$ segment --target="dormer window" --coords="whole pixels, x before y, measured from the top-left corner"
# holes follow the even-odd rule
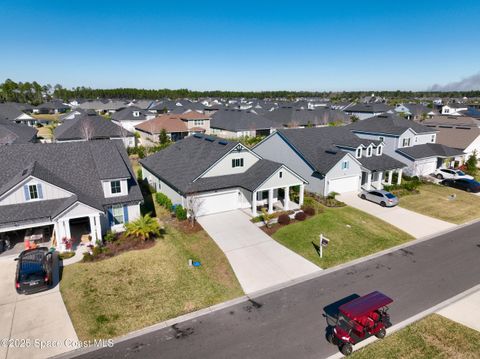
[[[402,147],[409,147],[410,145],[410,138],[404,138],[402,143]]]
[[[111,181],[111,193],[113,194],[117,194],[122,192],[121,189],[121,182],[118,180],[114,181]]]
[[[133,116],[135,117],[139,117],[140,116],[140,112],[138,111],[133,111]]]
[[[33,184],[31,185],[26,185],[24,186],[24,190],[25,200],[27,201],[31,200],[42,199],[43,197],[42,189],[41,184]]]
[[[377,147],[376,154],[378,156],[382,155],[383,148],[384,147],[380,145],[380,146]]]
[[[200,126],[204,125],[204,120],[194,120],[194,125],[196,126]]]
[[[366,155],[367,157],[371,157],[372,155],[372,146],[370,145],[367,149],[367,153]]]
[[[361,158],[362,153],[362,149],[360,146],[358,149],[357,147],[356,154],[356,158]]]
[[[232,168],[241,167],[245,166],[244,165],[244,160],[243,158],[240,158],[236,159],[232,159]]]

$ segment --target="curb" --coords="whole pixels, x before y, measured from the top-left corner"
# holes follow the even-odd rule
[[[189,313],[134,331],[122,336],[113,339],[116,344],[180,323],[206,315],[225,308],[287,288],[325,275],[334,272],[359,264],[395,251],[415,245],[474,224],[480,222],[480,218],[439,232],[435,234],[427,236],[404,243],[364,257],[323,270],[310,274],[270,287],[244,295],[240,297]],[[53,357],[51,358],[71,358],[97,350],[97,347],[76,349]],[[395,331],[402,328],[395,328],[403,323],[407,323],[409,319],[392,327]],[[364,343],[366,345],[370,342],[368,338]],[[340,357],[331,357],[331,359],[343,357],[340,352]],[[454,297],[462,296],[465,292]],[[447,302],[444,306],[451,304]],[[437,307],[434,311],[441,309]],[[423,315],[423,317],[431,313]],[[358,348],[362,347],[359,344]],[[422,318],[420,317],[414,320]]]
[[[387,336],[389,336],[394,333],[424,318],[429,315],[434,313],[464,298],[480,290],[480,284],[479,284],[471,288],[430,308],[423,311],[389,328]],[[366,340],[358,344],[354,348],[354,352],[371,344],[379,340],[374,335]],[[339,352],[324,359],[337,359],[344,358],[344,355]]]

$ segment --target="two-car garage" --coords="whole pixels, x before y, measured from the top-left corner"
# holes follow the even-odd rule
[[[357,175],[353,176],[336,178],[334,179],[327,179],[326,192],[327,196],[330,192],[343,193],[357,191],[360,189],[360,177]]]
[[[194,202],[197,209],[197,216],[201,216],[233,210],[246,207],[243,205],[245,201],[243,193],[240,189],[234,189],[235,190],[209,192],[204,194],[194,196],[196,197],[192,201]],[[249,205],[247,202],[247,208]]]

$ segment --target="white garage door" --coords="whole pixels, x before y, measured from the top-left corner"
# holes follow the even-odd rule
[[[358,191],[359,187],[359,176],[354,176],[350,177],[347,177],[329,180],[328,191],[327,189],[327,194],[331,192],[343,193],[347,192]]]
[[[437,166],[437,162],[436,158],[428,160],[418,162],[412,166],[413,170],[412,172],[414,172],[413,175],[422,176],[427,176],[431,174],[436,170]]]
[[[239,208],[239,191],[230,191],[226,192],[219,192],[213,193],[206,195],[202,195],[198,196],[198,207],[197,216],[200,216],[234,210]]]

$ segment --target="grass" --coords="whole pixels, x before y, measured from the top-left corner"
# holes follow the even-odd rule
[[[381,341],[377,341],[353,353],[350,358],[354,359],[387,358],[415,359],[420,358],[424,359],[475,358],[480,358],[480,333],[474,330],[452,321],[436,314],[434,314],[395,333]]]
[[[188,235],[172,227],[167,227],[167,234],[149,249],[130,251],[106,260],[90,263],[78,263],[64,267],[60,290],[78,336],[82,340],[115,337],[146,326],[243,295],[241,288],[225,256],[212,240],[202,231]],[[189,258],[201,261],[202,266],[198,268],[188,267]]]
[[[309,218],[303,222],[297,222],[283,227],[273,234],[273,238],[290,249],[323,268],[331,267],[346,262],[398,245],[413,239],[410,235],[391,225],[366,213],[350,207],[330,208],[319,206],[323,212]],[[317,251],[320,233],[330,239],[328,246],[323,251],[323,256],[321,260]]]
[[[32,114],[31,117],[38,119],[48,120],[57,121],[62,114]]]
[[[428,184],[424,184],[419,187],[419,194],[409,196],[405,196],[400,199],[400,206],[407,209],[432,217],[452,223],[459,224],[473,220],[480,217],[480,197],[460,190],[440,185]],[[454,200],[450,200],[449,196],[453,194],[457,195]]]

